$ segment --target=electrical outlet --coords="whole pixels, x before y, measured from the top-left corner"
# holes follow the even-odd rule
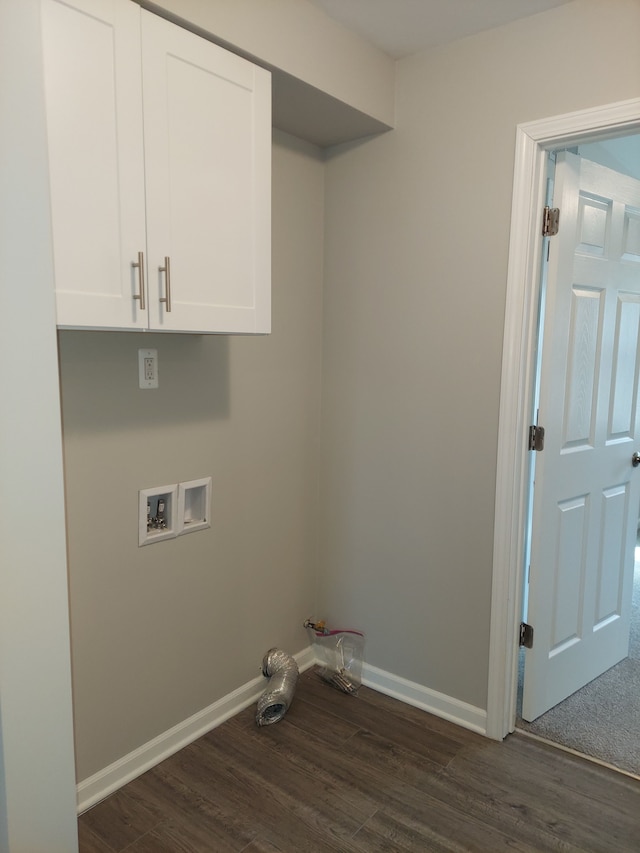
[[[158,372],[158,353],[156,349],[138,349],[139,363],[139,387],[142,389],[151,389],[159,387]]]

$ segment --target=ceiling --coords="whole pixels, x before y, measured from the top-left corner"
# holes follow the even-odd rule
[[[571,0],[309,0],[316,6],[325,11],[327,15],[353,32],[357,33],[392,57],[400,58],[419,51],[461,38],[562,5]]]

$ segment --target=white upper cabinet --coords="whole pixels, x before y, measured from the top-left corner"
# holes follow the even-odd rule
[[[147,314],[133,298],[138,286],[138,274],[130,265],[146,248],[142,106],[142,83],[140,57],[140,9],[131,2],[75,0],[71,3],[47,0],[42,5],[42,18],[50,178],[58,325],[71,327],[144,328],[148,326]]]
[[[142,41],[149,284],[149,317],[153,328],[177,328],[195,331],[220,327],[229,332],[269,331],[270,215],[271,117],[270,75],[250,63],[150,13],[142,11]],[[170,302],[161,302],[155,295],[167,296],[168,274],[163,270],[165,256],[170,259]]]
[[[271,74],[199,37],[148,12],[128,0],[43,0],[43,33],[58,326],[69,328],[136,329],[191,332],[263,333],[270,332]]]

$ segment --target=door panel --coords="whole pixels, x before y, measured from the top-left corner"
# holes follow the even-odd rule
[[[624,571],[625,559],[624,544],[625,522],[628,510],[629,496],[629,484],[622,486],[617,486],[604,490],[602,504],[602,540],[598,568],[598,584],[594,623],[594,631],[622,615],[622,595],[624,588]]]
[[[528,621],[534,626],[534,647],[526,651],[522,717],[531,721],[625,657],[628,651],[635,538],[640,504],[640,469],[632,467],[631,456],[640,446],[640,422],[638,408],[638,362],[640,334],[640,244],[637,215],[640,210],[640,183],[567,152],[557,158],[554,204],[561,208],[560,231],[550,242],[540,381],[539,421],[545,428],[545,450],[537,455],[533,509]]]
[[[625,218],[622,256],[626,260],[640,262],[640,211],[626,207],[625,212]]]
[[[594,402],[597,385],[598,352],[601,345],[601,335],[603,303],[603,291],[575,286],[572,291],[569,342],[569,361],[565,388],[563,394],[565,401],[563,450],[592,448],[595,438],[595,419]]]
[[[586,548],[587,496],[581,496],[558,503],[558,558],[554,565],[553,601],[554,609],[553,632],[551,644],[551,655],[577,641],[582,632],[582,613],[580,607],[581,591],[584,584],[584,555]]]
[[[635,355],[638,345],[638,330],[640,326],[640,295],[622,292],[618,295],[616,333],[614,348],[613,385],[609,431],[610,440],[628,438],[632,435],[635,413],[637,409],[638,375],[639,366]]]

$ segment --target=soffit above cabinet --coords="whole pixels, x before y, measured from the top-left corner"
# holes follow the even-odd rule
[[[265,4],[261,0],[187,0],[132,0],[153,12],[269,70],[273,81],[273,126],[324,148],[387,131],[393,127],[395,83],[395,63],[385,54],[330,19],[306,0]]]
[[[281,130],[308,141],[323,148],[351,141],[390,130],[391,126],[358,110],[331,96],[277,69],[272,69],[272,112],[273,126]]]

